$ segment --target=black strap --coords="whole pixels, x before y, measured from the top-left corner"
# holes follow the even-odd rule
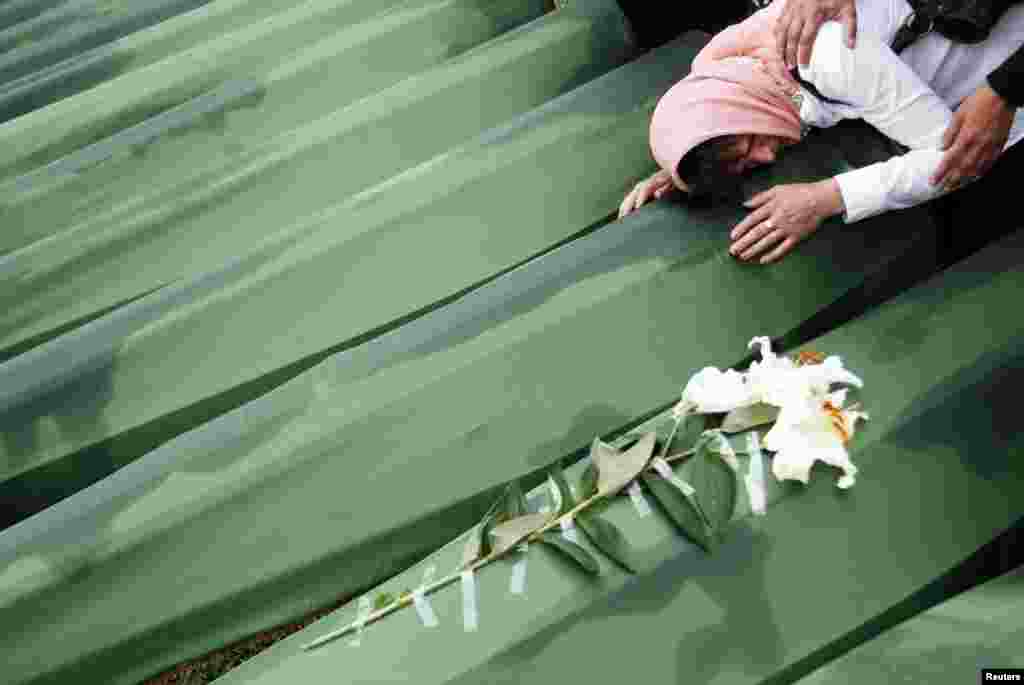
[[[796,81],[800,85],[807,91],[816,98],[827,103],[839,105],[849,105],[849,103],[827,97],[821,94],[815,85],[802,78],[798,72],[798,68],[794,68],[789,71],[792,76]]]
[[[911,13],[897,31],[890,47],[896,54],[900,54],[903,50],[923,35],[933,30],[935,22],[935,13],[924,6],[911,12]]]

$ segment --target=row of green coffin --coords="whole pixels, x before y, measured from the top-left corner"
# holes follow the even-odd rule
[[[209,0],[154,0],[132,3],[101,0],[88,0],[76,2],[63,2],[51,0],[18,0],[0,5],[0,84],[5,96],[13,87],[37,80],[40,75],[59,70],[67,61],[101,49],[110,42],[201,6]]]
[[[550,14],[508,35],[508,30],[543,13],[542,0],[521,0],[490,15],[472,1],[419,0],[337,31],[362,2],[334,2],[309,3],[171,56],[0,127],[0,145],[7,161],[21,170],[0,184],[0,200],[7,226],[0,251],[7,252],[0,273],[6,287],[2,342],[5,347],[32,339],[165,284],[215,267],[286,228],[539,104],[618,64],[610,49],[602,62],[590,47],[596,23],[570,13]],[[525,78],[543,69],[545,79]]]
[[[479,630],[463,631],[462,594],[457,584],[431,596],[440,626],[426,629],[411,608],[367,627],[357,648],[344,637],[307,653],[300,646],[356,619],[354,602],[275,646],[223,677],[225,685],[267,685],[293,682],[418,683],[624,682],[639,678],[648,683],[732,683],[793,682],[814,655],[918,592],[1024,516],[1024,432],[1016,415],[1017,384],[1024,379],[1024,319],[1009,315],[1023,286],[1024,234],[1018,233],[810,344],[814,350],[838,355],[866,381],[861,397],[872,416],[851,442],[851,455],[862,471],[851,491],[834,488],[835,472],[818,466],[808,487],[769,481],[767,516],[753,518],[742,495],[727,542],[709,556],[679,538],[662,517],[641,517],[624,496],[605,513],[632,543],[641,569],[628,577],[610,562],[602,562],[603,576],[593,581],[544,548],[529,550],[526,594],[510,595],[510,563],[499,563],[477,572]],[[982,666],[1013,666],[1013,662],[980,663],[962,650],[906,671],[928,676],[919,682],[977,682]],[[421,584],[425,566],[434,565],[441,576],[460,565],[463,537],[382,586],[393,594]],[[810,682],[895,682],[895,663],[875,663],[873,680],[842,680],[843,673],[866,672],[841,663]],[[1008,647],[1018,647],[1006,631],[1020,620],[991,615],[975,618]],[[1020,607],[1020,581],[1003,592]],[[1020,649],[987,651],[1020,662]],[[649,425],[664,432],[666,418],[655,419]],[[952,643],[964,647],[966,626]],[[409,482],[404,492],[431,487]],[[937,673],[939,662],[952,670]],[[581,463],[569,475],[578,478]]]
[[[385,577],[405,561],[431,549],[470,522],[486,498],[474,496],[508,479],[547,463],[668,398],[700,363],[734,363],[739,342],[756,333],[782,334],[859,283],[870,266],[922,242],[891,219],[872,222],[875,232],[836,234],[833,241],[816,241],[777,269],[751,269],[734,264],[725,256],[724,231],[740,215],[734,211],[695,212],[663,205],[601,231],[493,284],[500,297],[477,293],[477,315],[446,337],[429,334],[435,320],[424,319],[422,343],[409,346],[410,326],[398,331],[388,355],[369,345],[333,365],[326,362],[274,393],[156,453],[170,472],[86,515],[73,527],[76,545],[40,538],[41,524],[7,531],[3,602],[34,617],[11,643],[20,655],[8,660],[20,681],[62,672],[121,673],[127,682],[135,675],[294,615]],[[541,123],[603,106],[626,109],[629,92],[616,101],[608,78],[505,132],[505,139],[537,135]],[[822,162],[834,165],[841,132],[808,146],[774,177],[820,173]],[[402,502],[382,519],[363,509],[397,484],[418,481],[443,483],[442,491]],[[633,78],[655,68],[667,51],[630,66]],[[57,624],[68,638],[57,645],[40,637]],[[281,305],[263,308],[266,320],[291,312]],[[386,553],[364,554],[366,540],[379,540]],[[631,123],[640,140],[645,112],[641,106]],[[931,226],[919,212],[915,230],[926,236]],[[388,535],[417,531],[398,545]],[[619,170],[604,168],[594,174],[596,182]],[[742,304],[729,310],[724,293]],[[608,359],[631,361],[613,368]],[[147,399],[140,392],[125,405]],[[60,516],[86,496],[57,511]],[[348,559],[363,559],[353,571]],[[337,568],[349,569],[340,583]]]
[[[243,29],[296,6],[295,0],[266,0],[257,4],[243,0],[220,0],[164,4],[179,14],[143,12],[160,20],[144,27],[123,12],[103,13],[102,0],[87,4],[48,0],[34,3],[8,3],[0,8],[0,25],[7,27],[0,35],[0,51],[5,51],[7,73],[12,76],[17,64],[25,73],[0,86],[0,121],[6,121],[94,87],[110,79],[159,61],[173,54],[193,48],[213,37]],[[349,0],[337,6],[354,10],[344,20],[358,21],[372,12],[387,8],[386,3],[360,3]],[[37,13],[34,17],[11,10],[18,6],[24,10],[30,4],[36,6]],[[103,25],[119,25],[120,31],[95,31]],[[44,5],[61,5],[49,9]]]
[[[17,630],[0,640],[0,660],[11,683],[50,683],[76,677],[86,682],[135,683],[145,675],[375,585],[471,526],[504,482],[534,472],[671,400],[689,376],[704,364],[728,366],[742,358],[753,335],[784,335],[893,264],[904,270],[928,257],[934,226],[924,210],[875,219],[852,231],[830,225],[785,261],[767,268],[737,263],[727,255],[727,229],[743,216],[737,208],[702,209],[661,201],[620,222],[605,225],[385,335],[323,361],[271,392],[169,442],[86,490],[0,533],[0,606]],[[864,129],[837,131],[810,141],[765,179],[781,180],[819,172],[820,159],[833,164],[843,139],[861,146],[868,142]],[[625,104],[595,87],[549,109],[554,112]],[[269,326],[303,307],[300,299],[259,303]],[[946,366],[930,358],[902,362],[929,382]],[[174,344],[187,347],[203,330],[183,328]],[[519,133],[524,138],[543,128],[544,112]],[[430,274],[456,268],[444,259]],[[175,390],[156,383],[152,395]],[[650,69],[657,55],[633,68]],[[235,334],[227,321],[221,335]],[[853,358],[854,369],[870,366]]]
[[[265,0],[256,4],[245,0],[152,0],[146,3],[123,3],[90,0],[66,4],[33,17],[18,16],[13,6],[0,8],[0,121],[5,121],[60,102],[46,118],[54,127],[42,130],[37,123],[28,126],[44,132],[40,137],[15,143],[15,150],[54,152],[91,137],[118,118],[140,114],[131,107],[143,104],[142,111],[156,104],[166,104],[200,84],[241,72],[249,75],[294,59],[299,48],[319,44],[321,58],[328,57],[330,38],[374,35],[364,20],[392,15],[376,25],[379,32],[402,33],[401,24],[417,17],[421,20],[432,14],[446,15],[448,25],[434,24],[431,42],[418,50],[423,65],[474,43],[474,32],[484,24],[501,25],[517,18],[528,3],[534,9],[531,18],[540,15],[551,3],[489,0],[447,5],[416,0]],[[92,106],[83,111],[79,106],[63,100],[130,73],[132,77],[87,98]],[[25,156],[9,155],[0,164],[8,171],[24,166]],[[332,91],[347,86],[343,73],[329,79]],[[417,42],[406,35],[395,52],[410,51]],[[22,121],[0,134],[11,146],[12,130],[26,131]],[[18,6],[54,4],[18,2]],[[154,69],[164,78],[153,81]],[[332,64],[322,63],[318,66],[333,69]]]
[[[798,685],[857,685],[868,682],[935,683],[939,685],[980,682],[982,669],[1009,668],[1024,669],[1024,568],[1018,568],[940,604],[853,650],[804,678]]]
[[[220,268],[227,253],[241,249],[227,236],[210,258],[211,269],[191,276],[1,365],[0,407],[6,408],[0,442],[3,480],[26,474],[5,488],[7,498],[26,492],[44,504],[75,489],[74,478],[85,480],[128,462],[172,436],[249,399],[372,332],[500,272],[599,221],[618,205],[626,182],[650,170],[645,135],[648,113],[659,95],[684,72],[701,39],[691,36],[603,77],[515,121],[417,167],[310,220],[286,228]],[[166,236],[142,236],[123,254],[116,250],[92,269],[87,259],[83,272],[100,276],[119,298],[132,298],[170,278],[154,255],[166,257],[179,269],[189,256],[173,258],[176,242],[187,243],[174,225]],[[9,292],[23,307],[43,307],[45,299],[85,301],[92,316],[105,289],[96,281],[73,279],[77,261],[51,276],[66,285],[38,283],[26,293]],[[790,159],[790,175],[815,178],[848,165],[844,150],[827,142],[813,141]],[[557,13],[537,23],[536,31],[515,34],[532,47],[546,30],[577,32],[592,20]],[[27,256],[12,252],[7,261],[17,280],[49,277]],[[829,140],[859,144],[861,132],[838,133]],[[216,244],[216,225],[204,225],[201,241]],[[16,317],[17,305],[4,311]],[[224,226],[247,225],[237,220]]]
[[[218,185],[238,177],[213,174],[191,191],[223,196],[208,212],[176,197],[162,211],[189,210],[141,231],[136,220],[153,222],[153,213],[134,214],[129,227],[102,222],[84,235],[59,235],[5,256],[0,266],[9,278],[4,309],[12,342],[74,326],[116,304],[168,285],[150,296],[13,357],[0,367],[4,432],[0,436],[0,481],[60,460],[126,462],[165,439],[280,382],[267,376],[295,364],[308,366],[362,336],[508,268],[585,228],[617,206],[623,179],[647,169],[643,139],[645,111],[630,109],[664,91],[692,58],[693,45],[638,66],[633,74],[650,80],[628,85],[623,74],[454,149],[367,191],[319,208],[308,196],[313,185],[322,203],[360,188],[356,170],[345,184],[345,170],[369,169],[363,181],[373,181],[440,152],[466,135],[508,118],[621,61],[597,52],[606,18],[560,11],[546,16],[437,71],[400,84],[313,126],[343,133],[336,149],[321,139],[301,138],[305,152],[246,192],[229,192]],[[594,166],[595,181],[577,189],[580,164]],[[597,165],[611,158],[615,145],[631,151],[597,174]],[[273,217],[289,202],[301,221]],[[82,359],[81,350],[101,347],[106,358]],[[511,197],[510,186],[535,200],[526,206]],[[81,259],[55,254],[64,248],[82,252]],[[294,203],[296,192],[313,204]]]

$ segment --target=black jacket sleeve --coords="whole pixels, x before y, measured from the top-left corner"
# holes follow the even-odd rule
[[[988,76],[988,82],[992,89],[1010,104],[1016,107],[1024,106],[1024,46],[1022,46],[1001,65]]]

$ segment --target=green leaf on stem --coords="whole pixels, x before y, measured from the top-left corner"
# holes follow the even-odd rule
[[[564,473],[560,465],[554,465],[549,472],[549,477],[557,489],[561,500],[558,514],[562,514],[568,511],[577,504],[572,495],[572,492]]]
[[[518,481],[512,481],[508,486],[505,493],[505,499],[504,512],[509,519],[517,518],[527,513],[527,502]]]
[[[733,516],[737,493],[737,472],[727,464],[719,453],[720,449],[716,443],[720,437],[709,433],[709,439],[700,443],[692,461],[689,473],[689,482],[696,491],[696,498],[707,517],[713,533],[720,537]]]
[[[469,563],[489,554],[491,550],[491,537],[490,532],[496,524],[498,515],[505,501],[505,496],[503,495],[494,502],[481,521],[479,525],[473,532],[464,551],[463,561],[466,565],[466,560],[474,550],[476,555]]]
[[[726,433],[736,433],[773,422],[778,418],[779,408],[763,403],[757,403],[752,405],[737,408],[729,412],[724,419],[720,430]]]
[[[646,471],[641,474],[641,478],[660,507],[677,527],[683,535],[706,551],[711,552],[713,541],[712,532],[692,501],[688,498],[673,485],[656,474]]]
[[[590,498],[597,494],[598,473],[596,465],[592,461],[588,463],[581,476],[579,492],[581,500],[585,500]]]
[[[600,574],[600,567],[596,559],[584,548],[577,544],[565,539],[561,534],[549,531],[542,534],[540,538],[542,542],[559,551],[574,562],[587,573],[595,576]]]
[[[704,431],[708,420],[707,415],[689,414],[681,421],[669,450],[673,453],[685,451],[693,448]]]
[[[594,440],[591,451],[591,460],[596,465],[598,473],[597,491],[604,496],[613,496],[631,482],[644,468],[652,456],[656,441],[656,434],[651,432],[642,436],[640,440],[623,453],[599,439]]]
[[[495,526],[492,532],[493,544],[491,555],[500,555],[524,541],[528,536],[546,525],[552,518],[552,514],[534,513],[536,514],[526,514]]]
[[[632,559],[633,555],[632,549],[627,540],[618,528],[606,520],[587,512],[582,512],[575,517],[576,522],[595,546],[630,573],[636,573],[636,566]]]
[[[377,611],[383,609],[392,604],[396,601],[396,597],[391,593],[384,592],[376,595],[372,603],[373,610]]]

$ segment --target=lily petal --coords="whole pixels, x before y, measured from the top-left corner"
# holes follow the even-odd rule
[[[684,388],[681,401],[677,407],[693,407],[698,413],[716,413],[727,412],[738,407],[752,404],[754,400],[750,389],[747,385],[743,374],[731,369],[724,372],[714,367],[705,367],[693,376]]]
[[[777,480],[797,480],[806,485],[809,481],[810,471],[815,459],[813,455],[799,449],[787,449],[776,453],[772,465],[772,471]]]
[[[832,416],[821,409],[810,417],[798,422],[784,422],[785,407],[780,414],[780,418],[765,437],[764,444],[767,449],[776,452],[773,462],[773,474],[780,480],[792,479],[807,483],[812,465],[818,460],[842,470],[843,474],[836,484],[841,488],[850,488],[855,482],[857,468],[850,459],[845,447],[843,437],[836,429],[832,422]],[[851,421],[849,428],[852,432],[852,422],[859,418],[840,412],[843,422]]]
[[[816,389],[823,393],[828,391],[830,385],[835,384],[851,385],[858,388],[863,387],[863,381],[857,376],[844,368],[841,359],[836,356],[829,356],[820,364],[801,367],[811,380]]]

